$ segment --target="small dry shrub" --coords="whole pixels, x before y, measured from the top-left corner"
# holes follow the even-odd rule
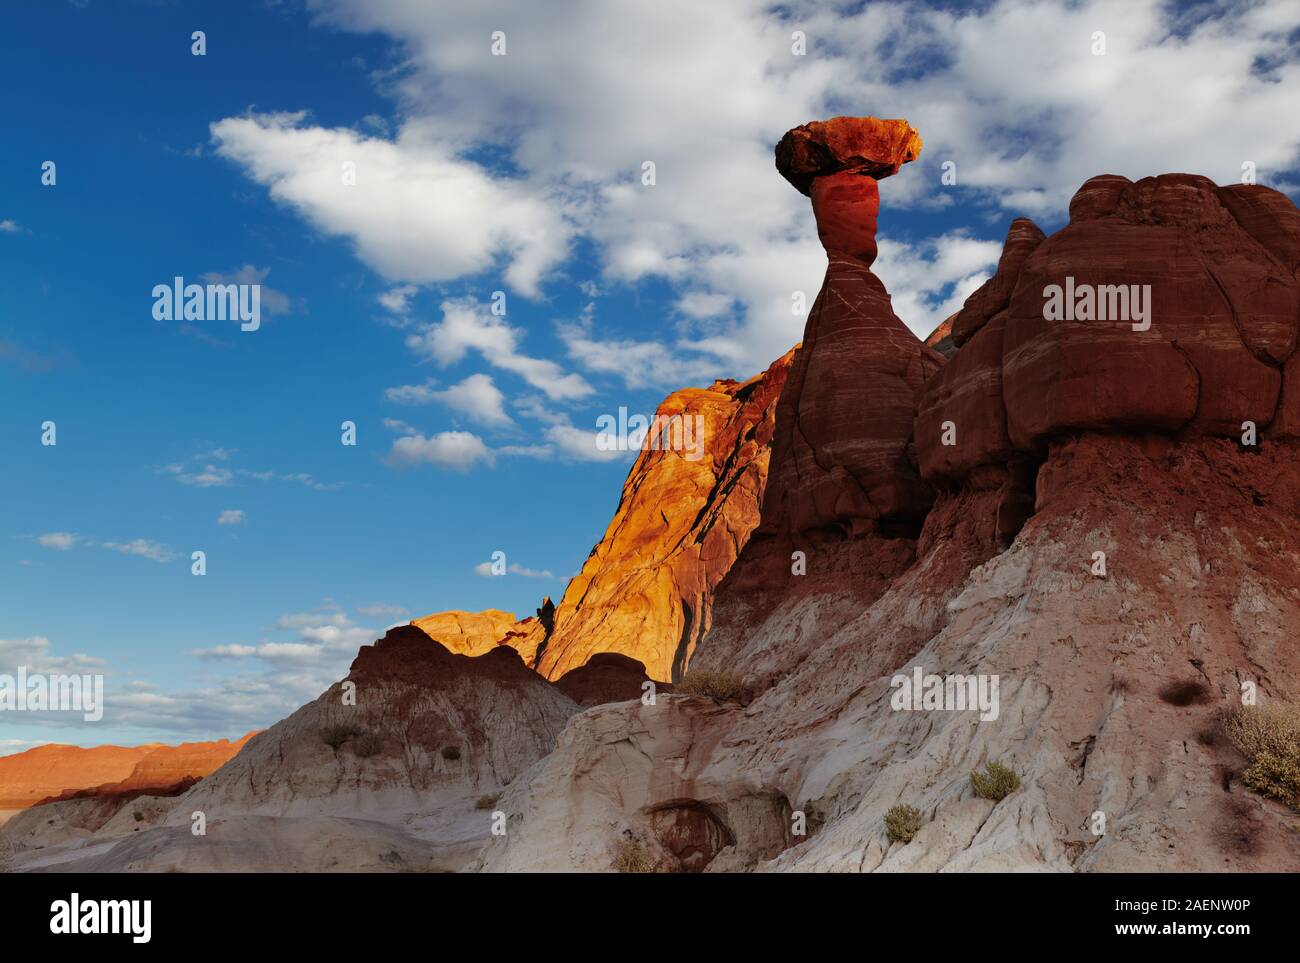
[[[495,794],[490,794],[482,796],[476,801],[475,808],[478,810],[489,810],[493,808],[500,798],[500,793]]]
[[[355,738],[351,745],[353,753],[360,758],[368,758],[379,753],[382,748],[383,740],[379,734],[372,731],[366,731]]]
[[[453,745],[443,746],[441,751],[442,759],[450,761],[460,760],[461,756],[460,748]]]
[[[985,772],[971,771],[970,778],[973,790],[976,796],[995,801],[1000,801],[1018,789],[1020,785],[1019,777],[1009,767],[996,762],[988,762],[985,767]]]
[[[623,840],[620,844],[615,856],[614,863],[615,871],[621,873],[651,873],[655,872],[654,864],[645,848],[633,840]]]
[[[1249,788],[1263,796],[1281,801],[1300,812],[1300,704],[1274,701],[1263,705],[1239,707],[1226,714],[1223,724],[1224,735],[1247,759],[1250,765],[1241,773],[1242,782]]]
[[[740,702],[744,690],[743,679],[737,674],[723,671],[695,670],[686,675],[674,688],[675,693],[680,694],[705,696],[720,702]]]
[[[890,808],[884,818],[887,836],[891,841],[909,843],[915,836],[923,824],[922,814],[916,807],[900,804]]]

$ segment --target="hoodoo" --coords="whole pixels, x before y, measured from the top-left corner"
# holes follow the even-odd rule
[[[934,496],[917,471],[911,449],[916,392],[943,365],[943,357],[920,342],[893,312],[888,292],[870,267],[876,256],[875,232],[879,203],[878,180],[893,175],[921,152],[921,136],[904,120],[842,117],[800,126],[786,133],[775,149],[777,171],[809,198],[829,265],[779,401],[768,480],[759,527],[719,590],[708,653],[701,653],[710,666],[732,663],[749,638],[749,629],[787,598],[820,596],[843,581],[852,583],[856,609],[871,603],[893,574],[912,559],[911,539],[917,532]],[[814,622],[799,617],[799,625],[823,631],[849,612],[813,607]]]

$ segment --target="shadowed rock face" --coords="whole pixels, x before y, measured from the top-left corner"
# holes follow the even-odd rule
[[[920,342],[894,313],[887,290],[869,268],[877,252],[874,239],[879,199],[876,178],[889,176],[920,151],[920,140],[905,121],[881,121],[871,118],[839,118],[794,129],[777,147],[777,169],[809,196],[829,264],[823,285],[813,306],[777,408],[768,481],[759,528],[717,593],[717,619],[701,667],[730,669],[738,659],[752,672],[761,660],[743,658],[751,628],[781,606],[809,640],[874,599],[912,557],[910,539],[895,536],[917,534],[934,495],[914,467],[911,445],[917,391],[942,365],[943,357]],[[852,586],[842,605],[813,610],[798,600],[838,593],[847,584]],[[803,553],[807,572],[795,572],[795,553]]]
[[[769,485],[764,501],[761,531],[795,534],[821,529],[840,529],[852,535],[879,529],[881,521],[922,519],[931,499],[909,459],[915,392],[942,365],[942,357],[924,346],[893,312],[887,290],[869,268],[876,255],[875,233],[879,199],[876,178],[888,176],[920,152],[920,139],[905,121],[882,121],[872,118],[838,118],[799,127],[785,135],[777,149],[777,168],[798,187],[805,183],[829,263],[824,283],[808,319],[802,345],[796,353],[778,407]]]
[[[595,655],[584,665],[570,671],[556,681],[555,686],[583,707],[607,703],[641,699],[646,691],[643,686],[649,679],[643,663],[618,653],[607,652]],[[655,685],[655,693],[672,691],[672,685],[660,682]]]
[[[1293,374],[1300,305],[1300,212],[1282,195],[1267,188],[1241,185],[1219,188],[1203,176],[1168,174],[1132,182],[1113,174],[1092,178],[1074,195],[1069,225],[1049,238],[1024,218],[1012,224],[997,273],[968,299],[952,326],[959,353],[924,387],[915,435],[922,476],[947,483],[969,480],[1017,458],[1040,460],[1051,439],[1074,431],[1114,431],[1241,436],[1246,421],[1279,437],[1294,436],[1300,393],[1282,390]],[[1075,318],[1045,319],[1046,292],[1053,286],[1095,301],[1076,301]],[[1147,330],[1133,308],[1135,293],[1146,301]],[[943,444],[944,425],[956,430],[953,444]]]

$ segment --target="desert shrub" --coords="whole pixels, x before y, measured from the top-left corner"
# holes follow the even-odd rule
[[[912,840],[923,824],[922,814],[916,807],[900,804],[890,808],[884,818],[887,836],[891,841],[908,843]]]
[[[633,840],[623,840],[620,844],[614,859],[614,871],[621,873],[651,873],[655,871],[654,864],[645,848]]]
[[[333,724],[321,728],[320,737],[325,744],[336,750],[351,739],[361,734],[360,728],[352,724]]]
[[[352,743],[352,750],[357,757],[366,758],[376,755],[382,749],[383,739],[379,734],[372,731],[366,731],[357,736]]]
[[[145,818],[145,814],[141,811],[138,810],[133,813],[133,817],[136,822],[142,822]]]
[[[705,696],[720,702],[740,702],[743,691],[743,680],[738,674],[728,672],[704,670],[695,670],[686,675],[674,688],[674,692],[680,694]]]
[[[1280,701],[1258,706],[1244,706],[1227,713],[1223,725],[1224,735],[1247,759],[1249,764],[1242,774],[1242,781],[1247,787],[1264,796],[1281,801],[1300,812],[1300,705]]]
[[[495,794],[482,795],[476,802],[475,807],[478,810],[489,810],[493,808],[500,798],[500,793]]]
[[[441,755],[444,760],[453,761],[461,759],[461,752],[458,746],[451,745],[442,747]]]
[[[985,767],[985,772],[971,771],[970,778],[973,790],[976,796],[995,801],[1000,801],[1018,789],[1020,785],[1019,777],[1009,767],[996,762],[988,762]]]

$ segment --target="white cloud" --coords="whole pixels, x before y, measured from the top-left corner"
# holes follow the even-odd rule
[[[512,419],[505,413],[503,393],[495,386],[491,377],[484,374],[474,374],[444,391],[434,393],[433,398],[466,415],[472,420],[488,426],[501,427],[513,424]]]
[[[564,257],[572,234],[591,240],[608,282],[664,279],[678,291],[677,312],[661,342],[658,370],[747,376],[798,341],[804,321],[790,311],[792,291],[816,292],[825,267],[806,201],[773,171],[772,146],[786,128],[835,113],[868,112],[911,119],[926,141],[921,159],[881,186],[885,209],[952,207],[954,197],[991,214],[989,234],[999,240],[1012,214],[1064,216],[1065,201],[1085,178],[1107,171],[1134,176],[1187,169],[1235,182],[1245,161],[1255,161],[1265,184],[1294,168],[1300,148],[1300,116],[1293,104],[1300,68],[1288,38],[1296,23],[1294,4],[1169,4],[1159,0],[1001,0],[963,10],[921,2],[853,5],[807,0],[776,6],[756,0],[519,4],[510,0],[483,0],[430,14],[417,0],[312,0],[323,21],[347,30],[388,34],[398,45],[403,70],[381,81],[397,100],[401,129],[391,141],[311,125],[301,116],[229,118],[213,126],[219,149],[323,230],[355,238],[360,256],[391,279],[420,284],[480,273],[501,258],[532,287]],[[885,279],[905,321],[922,333],[954,292],[900,273]],[[573,356],[596,372],[638,356],[639,340],[592,330]],[[336,160],[358,161],[358,189],[339,188]],[[470,157],[507,155],[513,176],[502,179]],[[510,40],[508,57],[489,56],[490,32],[505,28]],[[809,35],[808,56],[791,56],[790,33],[795,26]],[[957,163],[957,191],[939,184],[940,164]],[[1106,31],[1107,55],[1091,56],[1092,32]],[[640,164],[657,164],[657,185],[641,186]],[[898,238],[926,252],[926,237]],[[966,289],[975,269],[949,284]]]
[[[401,606],[379,603],[374,605],[360,606],[356,609],[360,614],[375,618],[400,618],[409,615],[409,611]]]
[[[507,565],[505,574],[513,574],[528,578],[539,579],[551,579],[555,577],[549,570],[535,570],[513,563]],[[498,577],[497,573],[493,571],[493,562],[487,561],[476,565],[474,569],[476,574],[485,577]]]
[[[424,326],[406,339],[407,346],[420,356],[434,360],[444,366],[460,362],[472,348],[492,366],[514,373],[553,400],[581,399],[593,393],[593,388],[578,374],[567,374],[553,361],[523,355],[517,349],[523,333],[491,313],[490,308],[471,299],[447,299],[441,303],[442,321]]]
[[[600,433],[594,430],[585,430],[568,424],[549,426],[545,432],[545,436],[562,455],[579,460],[599,462],[607,462],[629,458],[629,452],[615,449],[602,449],[598,441]]]
[[[209,659],[231,659],[248,657],[256,654],[258,650],[256,646],[233,644],[219,645],[205,650],[196,650],[192,653],[202,658]]]
[[[244,523],[246,519],[246,513],[242,510],[238,510],[228,509],[221,512],[218,517],[217,524],[222,525],[238,525]]]
[[[304,112],[232,116],[210,125],[216,152],[240,165],[249,177],[266,187],[276,201],[290,206],[323,232],[350,237],[361,259],[388,280],[421,284],[446,281],[487,270],[500,260],[508,263],[504,275],[509,285],[527,295],[536,295],[541,277],[566,255],[572,228],[536,184],[491,175],[480,166],[457,157],[453,145],[416,125],[405,126],[395,140],[309,125]],[[344,164],[354,165],[355,185],[344,184]]]
[[[1002,241],[976,240],[963,233],[952,233],[910,244],[879,238],[879,257],[874,269],[890,290],[893,310],[919,336],[924,338],[942,321],[961,307],[967,296],[982,284],[994,271],[1002,249]]]
[[[437,398],[436,382],[430,379],[419,385],[405,385],[392,387],[385,389],[385,399],[394,403],[408,405],[420,405],[433,403]]]
[[[103,659],[80,653],[67,656],[51,655],[49,638],[42,636],[32,636],[21,639],[0,639],[0,673],[13,675],[21,665],[30,673],[48,673],[61,672],[80,673],[101,671],[108,665]]]
[[[408,313],[410,299],[419,291],[415,285],[400,285],[380,294],[377,299],[382,306],[391,313],[404,316]]]
[[[479,462],[490,464],[494,461],[494,454],[476,434],[463,431],[444,431],[428,437],[418,433],[404,436],[395,440],[387,458],[389,464],[399,467],[428,463],[458,471],[466,471]]]
[[[11,219],[6,219],[0,220],[0,232],[7,233],[22,233],[24,230],[18,223]]]
[[[205,283],[227,285],[258,285],[260,310],[264,318],[268,318],[288,314],[293,310],[293,301],[288,295],[264,283],[265,279],[270,272],[270,268],[259,268],[249,263],[228,272],[206,272],[200,276]]]
[[[210,464],[204,465],[202,469],[188,470],[180,465],[173,464],[165,467],[163,471],[174,476],[180,483],[196,487],[223,487],[231,485],[234,480],[234,473],[226,468]]]
[[[58,550],[66,550],[71,549],[78,539],[77,535],[65,532],[53,532],[40,535],[36,540],[40,546]]]
[[[125,554],[145,558],[162,564],[173,560],[176,556],[168,547],[156,542],[141,538],[137,538],[127,543],[104,542],[101,547]]]

